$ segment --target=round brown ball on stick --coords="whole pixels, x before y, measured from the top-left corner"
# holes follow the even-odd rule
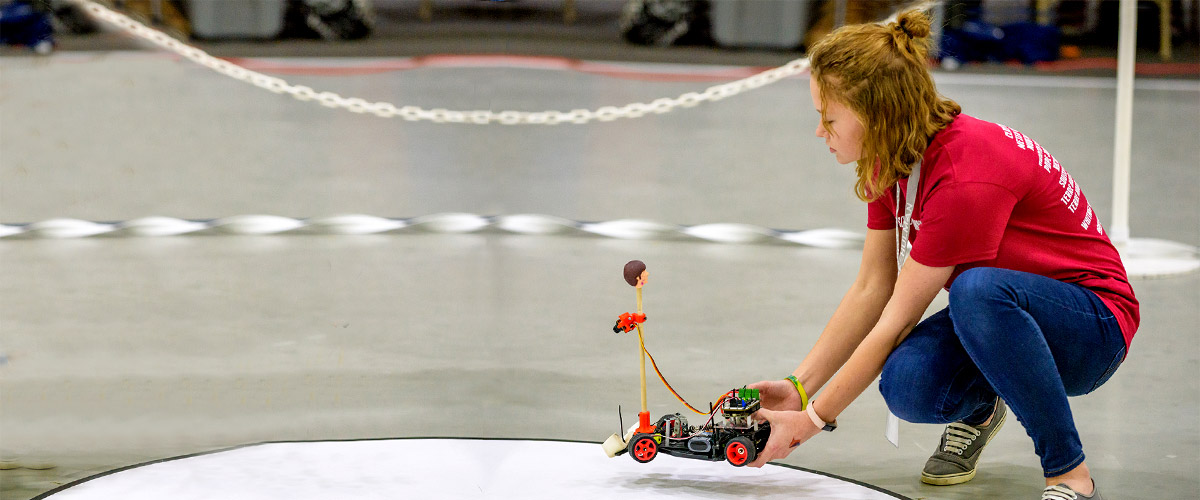
[[[631,286],[638,286],[645,283],[648,274],[646,266],[641,260],[630,260],[624,267],[623,272],[623,276],[626,282]]]

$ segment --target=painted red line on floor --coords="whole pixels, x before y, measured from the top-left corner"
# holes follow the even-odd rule
[[[1112,58],[1083,58],[1077,59],[1035,63],[1034,67],[1039,70],[1056,72],[1100,69],[1117,70],[1117,60]],[[1158,63],[1135,63],[1135,73],[1139,75],[1151,75],[1155,76],[1172,75],[1200,75],[1200,63],[1166,62]]]

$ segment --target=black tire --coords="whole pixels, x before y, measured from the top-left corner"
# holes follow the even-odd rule
[[[757,453],[753,443],[749,438],[739,436],[729,440],[725,446],[725,455],[728,462],[737,467],[743,466],[755,460]]]
[[[630,442],[627,449],[630,455],[637,461],[641,463],[645,463],[651,461],[656,457],[658,450],[658,443],[651,434],[636,434]]]

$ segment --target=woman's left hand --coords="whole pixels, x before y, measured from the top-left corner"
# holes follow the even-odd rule
[[[769,422],[771,426],[771,433],[767,443],[756,459],[747,466],[759,468],[770,461],[787,457],[795,447],[821,432],[820,428],[816,427],[811,418],[802,411],[776,411],[761,409],[754,414],[755,418]]]

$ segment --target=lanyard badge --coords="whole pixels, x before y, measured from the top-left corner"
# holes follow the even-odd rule
[[[913,196],[906,197],[901,189],[898,180],[895,186],[896,192],[896,204],[898,211],[901,206],[905,208],[902,214],[898,213],[896,218],[897,224],[897,240],[896,251],[898,272],[907,258],[912,246],[909,239],[911,229],[914,223],[912,216],[919,186],[921,162],[917,162],[914,166],[908,180],[908,190]]]
[[[912,216],[919,187],[921,163],[918,161],[909,177],[908,184],[908,190],[913,196],[906,197],[901,189],[898,180],[896,184],[896,205],[898,212],[900,207],[904,207],[904,214],[897,213],[896,248],[897,272],[902,267],[911,251],[912,246],[909,240],[910,230],[913,224]],[[899,448],[899,419],[889,409],[885,429],[885,438],[895,447]]]

